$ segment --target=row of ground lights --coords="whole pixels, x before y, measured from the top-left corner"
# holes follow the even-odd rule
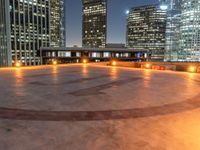
[[[21,67],[22,65],[19,61],[15,63],[15,67]],[[57,60],[53,60],[52,63],[53,65],[57,65],[58,64]],[[81,61],[85,64],[88,63],[87,59],[83,59],[83,61]]]
[[[197,67],[193,66],[191,66],[188,68],[188,72],[195,73],[197,72]],[[152,65],[147,63],[146,65],[145,63],[145,68],[147,69],[151,69]],[[116,66],[117,64],[117,62],[115,61],[113,61],[111,62],[112,66]]]
[[[195,73],[197,72],[197,67],[193,66],[189,66],[191,67],[188,67],[188,72]],[[150,64],[145,64],[145,68],[147,69],[151,69],[152,65]]]
[[[188,72],[194,73],[197,72],[197,67],[193,66],[191,66],[188,68]],[[151,66],[153,65],[149,64],[145,64],[145,68],[147,69],[151,69]],[[20,62],[16,62],[15,65],[17,67],[21,67],[21,63]],[[59,63],[55,60],[53,60],[52,63],[53,65],[57,65]],[[112,61],[111,65],[112,63],[112,66],[116,66],[117,64],[117,62],[116,61]],[[83,64],[87,64],[88,63],[87,59],[83,59],[83,62],[82,60]]]
[[[83,59],[82,63],[85,64],[89,63],[88,62],[88,60],[87,59]],[[55,59],[52,63],[53,65],[57,65],[58,63]]]

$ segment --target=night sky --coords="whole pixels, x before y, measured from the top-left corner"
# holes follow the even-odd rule
[[[125,12],[130,8],[136,6],[158,3],[158,0],[108,0],[108,25],[107,42],[110,43],[125,43],[126,25],[126,16]],[[76,45],[81,46],[82,30],[82,4],[81,0],[65,0],[66,10],[66,36],[67,46],[71,46]]]

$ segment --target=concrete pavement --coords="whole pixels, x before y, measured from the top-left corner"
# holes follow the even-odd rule
[[[91,150],[126,150],[141,149],[152,150],[156,149],[161,150],[199,150],[200,124],[199,118],[200,110],[200,75],[196,74],[173,72],[166,71],[166,72],[117,67],[110,67],[94,65],[80,65],[44,66],[31,68],[5,69],[0,69],[0,149],[5,150],[47,150]]]

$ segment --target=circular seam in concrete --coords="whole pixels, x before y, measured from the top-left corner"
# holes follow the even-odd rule
[[[200,100],[198,100],[198,99],[200,95],[199,95],[190,100],[172,104],[168,104],[160,106],[151,107],[145,108],[138,108],[123,110],[119,110],[97,111],[39,111],[20,109],[5,108],[1,107],[0,110],[0,118],[5,119],[20,120],[41,121],[89,121],[106,120],[127,119],[136,118],[151,117],[155,116],[171,114],[178,113],[191,110],[196,109],[200,107]]]

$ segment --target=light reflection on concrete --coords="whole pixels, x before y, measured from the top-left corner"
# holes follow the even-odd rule
[[[185,88],[186,93],[191,93],[193,90],[193,94],[197,94],[195,95],[199,94],[197,91],[196,93],[194,89],[199,88],[198,84],[196,84],[196,81],[194,80],[196,80],[198,76],[196,74],[192,73],[186,73],[186,78],[185,83],[186,81],[185,85],[186,85]],[[182,87],[183,89],[184,87],[185,86]]]
[[[25,85],[24,84],[25,77],[24,76],[24,72],[21,68],[17,68],[14,70],[14,74],[15,84],[13,91],[14,90],[16,97],[22,97],[26,95],[25,89],[26,89]],[[19,98],[15,99],[19,102],[22,100]]]
[[[83,64],[83,66],[82,73],[83,77],[87,78],[89,75],[88,68],[88,64]]]
[[[21,68],[16,68],[15,72],[14,73],[15,84],[16,88],[22,87],[23,85],[24,78],[23,77],[23,70],[19,69]]]
[[[111,74],[111,78],[112,80],[116,80],[118,77],[118,71],[117,67],[113,66],[110,68]]]
[[[55,83],[59,82],[58,81],[58,67],[57,66],[53,66],[52,70],[52,74],[54,82]]]
[[[144,87],[146,88],[149,88],[150,86],[151,75],[150,70],[144,70],[144,81],[143,79],[144,83]]]

